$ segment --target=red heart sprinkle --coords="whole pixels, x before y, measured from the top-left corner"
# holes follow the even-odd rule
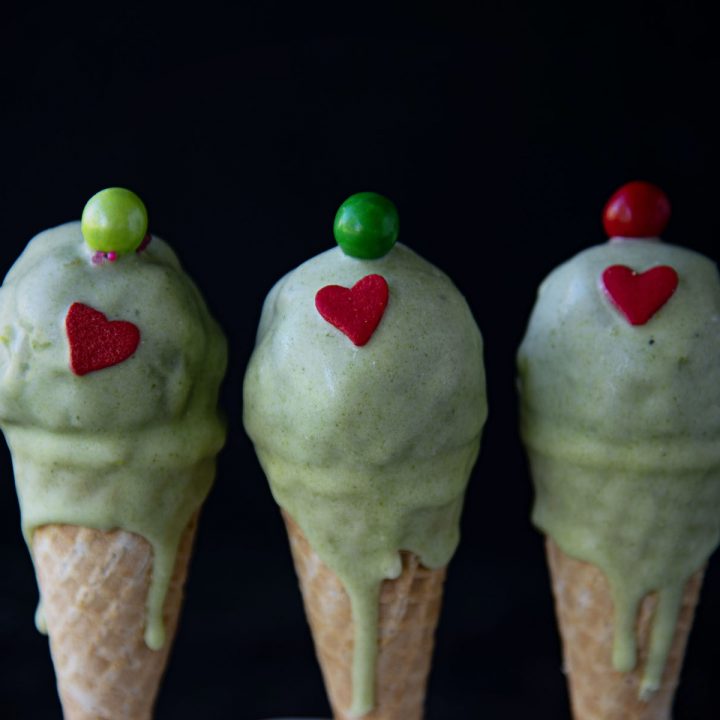
[[[325,320],[341,331],[357,346],[363,346],[369,341],[380,321],[387,305],[389,293],[387,281],[381,276],[374,273],[361,278],[351,289],[336,285],[325,286],[318,291],[315,298],[316,309]]]
[[[676,290],[678,283],[678,274],[671,266],[656,266],[640,274],[625,265],[613,265],[604,270],[602,280],[605,291],[613,303],[632,325],[644,325],[666,303]]]
[[[75,302],[71,306],[65,318],[66,330],[70,345],[70,366],[73,373],[80,376],[118,364],[130,357],[136,350],[140,340],[140,332],[137,326],[128,321],[108,321],[104,314],[84,304]]]

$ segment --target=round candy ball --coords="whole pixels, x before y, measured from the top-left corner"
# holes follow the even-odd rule
[[[104,252],[113,252],[121,255],[133,252],[141,243],[147,231],[148,219],[146,208],[138,196],[129,190],[115,187],[103,190],[94,195],[87,203],[82,213],[81,230],[87,244],[92,250]]]
[[[345,254],[356,258],[367,259],[379,258],[388,253],[396,242],[399,230],[399,219],[397,210],[394,204],[383,196],[373,192],[362,192],[350,196],[338,209],[334,222],[334,237]]]
[[[664,192],[656,185],[643,181],[633,181],[622,186],[613,194],[605,206],[603,213],[603,222],[605,230],[609,237],[650,238],[660,236],[668,223],[671,212],[670,202]]]

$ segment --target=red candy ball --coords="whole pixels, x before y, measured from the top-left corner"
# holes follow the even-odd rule
[[[634,238],[660,237],[668,222],[671,212],[670,202],[664,192],[658,186],[642,181],[633,181],[622,186],[613,194],[605,206],[603,213],[603,225],[608,236],[613,237],[618,236]]]

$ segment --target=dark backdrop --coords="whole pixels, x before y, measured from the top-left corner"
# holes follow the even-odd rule
[[[218,480],[204,510],[182,624],[158,705],[157,718],[259,719],[270,715],[328,715],[280,518],[241,424],[241,385],[264,295],[279,276],[332,244],[331,224],[337,204],[354,191],[373,189],[394,199],[401,213],[401,240],[449,273],[469,301],[485,337],[490,411],[482,453],[469,486],[461,547],[451,566],[429,691],[428,720],[569,718],[541,537],[529,525],[530,483],[516,428],[514,358],[539,282],[559,261],[604,238],[599,218],[603,203],[618,184],[641,177],[665,187],[675,211],[665,239],[715,255],[719,231],[715,98],[720,58],[713,24],[700,2],[683,1],[576,3],[574,9],[511,0],[475,3],[472,10],[445,3],[367,3],[326,8],[291,2],[206,2],[160,11],[129,0],[75,12],[63,2],[4,8],[0,28],[0,273],[5,272],[35,232],[79,216],[87,198],[100,188],[117,184],[135,189],[147,203],[152,230],[172,243],[229,336],[232,360],[221,400],[229,418],[229,441],[220,458]],[[32,627],[36,590],[29,556],[23,545],[8,453],[3,445],[0,455],[0,718],[60,718],[46,640]],[[712,561],[678,693],[676,720],[720,717],[720,619],[720,566]]]

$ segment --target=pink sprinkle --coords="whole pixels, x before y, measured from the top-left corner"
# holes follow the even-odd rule
[[[107,253],[106,254],[107,259],[111,262],[115,262],[117,259],[117,253],[113,251],[111,251]]]
[[[105,261],[105,253],[101,251],[97,251],[92,254],[91,260],[94,265],[102,265]]]

